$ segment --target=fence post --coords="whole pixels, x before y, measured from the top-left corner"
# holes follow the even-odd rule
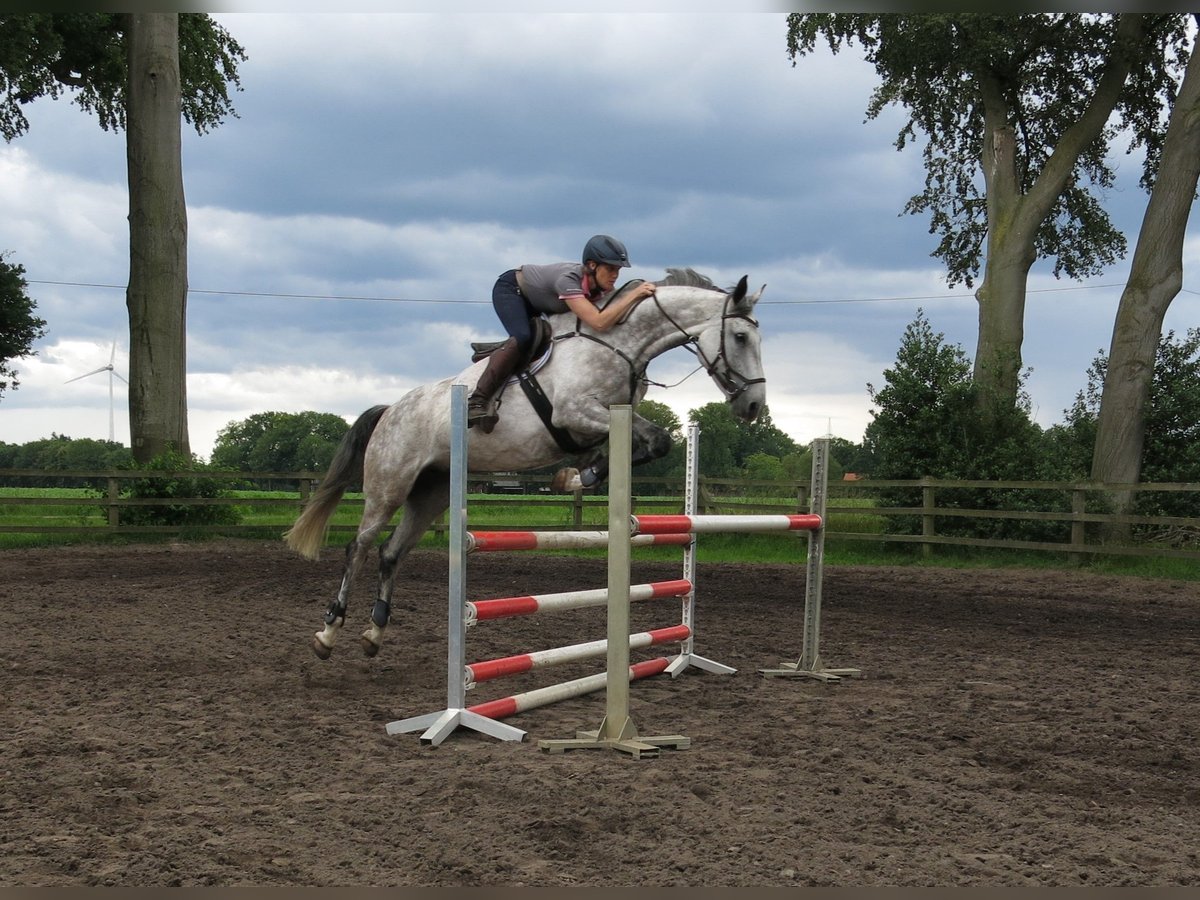
[[[796,485],[796,509],[798,513],[805,513],[809,511],[809,507],[808,486],[801,483]]]
[[[935,489],[927,476],[921,479],[922,493],[922,504],[924,511],[922,518],[922,537],[933,537],[935,533],[935,519],[933,513],[935,506]],[[922,556],[927,558],[932,554],[932,542],[922,542]]]
[[[583,514],[584,506],[582,489],[578,489],[573,492],[572,511],[572,517],[573,525],[576,530],[582,530],[583,524]]]
[[[1086,545],[1086,524],[1082,517],[1086,510],[1086,491],[1082,486],[1076,485],[1072,491],[1072,516],[1070,546],[1081,548]],[[1082,565],[1085,555],[1081,551],[1068,554],[1069,561],[1075,565]]]
[[[110,476],[107,481],[107,517],[109,527],[119,527],[120,508],[116,504],[120,497],[119,483],[118,479]]]

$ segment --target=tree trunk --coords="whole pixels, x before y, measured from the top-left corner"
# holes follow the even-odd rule
[[[129,403],[132,457],[142,464],[170,449],[190,457],[187,422],[186,369],[187,223],[182,174],[181,141],[181,94],[178,48],[178,13],[130,13],[128,40],[127,151],[129,194],[130,270],[127,301],[130,329],[130,375]]]
[[[978,387],[979,412],[985,416],[998,407],[1010,408],[1017,402],[1022,364],[1023,323],[1028,272],[1036,258],[1036,233],[1072,177],[1079,156],[1101,133],[1121,94],[1131,66],[1123,45],[1136,42],[1144,32],[1145,24],[1143,16],[1122,13],[1107,65],[1085,112],[1077,123],[1064,133],[1034,183],[1023,194],[1015,145],[1014,112],[1009,108],[997,76],[991,72],[977,73],[984,109],[984,158],[980,161],[986,188],[988,215],[987,254],[983,282],[975,295],[979,304],[979,333],[972,380]]]
[[[1168,126],[1159,168],[1134,251],[1129,280],[1121,296],[1111,342],[1101,401],[1091,474],[1093,481],[1133,484],[1139,481],[1145,432],[1145,412],[1151,392],[1155,362],[1165,314],[1182,286],[1184,235],[1200,176],[1200,55],[1194,47]],[[1117,513],[1129,513],[1134,503],[1132,490],[1113,495]],[[1105,539],[1118,540],[1128,537],[1129,526],[1114,526],[1106,530]]]
[[[988,230],[984,279],[976,293],[979,310],[978,342],[974,361],[973,380],[979,389],[980,412],[988,412],[996,401],[1010,405],[1016,401],[1019,385],[1026,286],[1029,269],[1035,260],[1034,239],[1037,224],[1027,221],[1030,203],[1021,193],[1014,134],[1009,108],[991,77],[980,79],[984,98],[985,142],[982,164],[986,187]]]

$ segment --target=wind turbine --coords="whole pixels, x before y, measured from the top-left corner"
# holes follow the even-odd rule
[[[115,442],[114,415],[114,377],[119,379],[127,385],[129,384],[125,378],[115,371],[114,365],[116,346],[116,341],[114,340],[110,356],[110,362],[106,365],[84,374],[71,379],[63,383],[69,383],[107,371],[109,375],[109,396],[110,404],[109,427],[109,442]]]

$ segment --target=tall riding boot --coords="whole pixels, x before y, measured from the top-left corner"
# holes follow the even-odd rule
[[[491,433],[499,419],[495,396],[517,367],[522,354],[515,338],[510,337],[503,345],[489,355],[486,369],[480,377],[468,401],[467,428],[478,427],[485,433]]]

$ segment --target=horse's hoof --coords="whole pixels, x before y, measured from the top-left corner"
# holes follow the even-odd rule
[[[579,469],[572,467],[567,467],[561,469],[556,472],[552,480],[551,487],[554,492],[572,492],[581,488],[582,486],[579,476]]]
[[[330,658],[332,651],[332,647],[326,645],[318,637],[314,636],[311,647],[316,656],[322,660],[326,660]]]
[[[368,657],[375,657],[380,649],[380,645],[371,641],[366,635],[363,635],[361,639],[361,643],[364,654]]]

